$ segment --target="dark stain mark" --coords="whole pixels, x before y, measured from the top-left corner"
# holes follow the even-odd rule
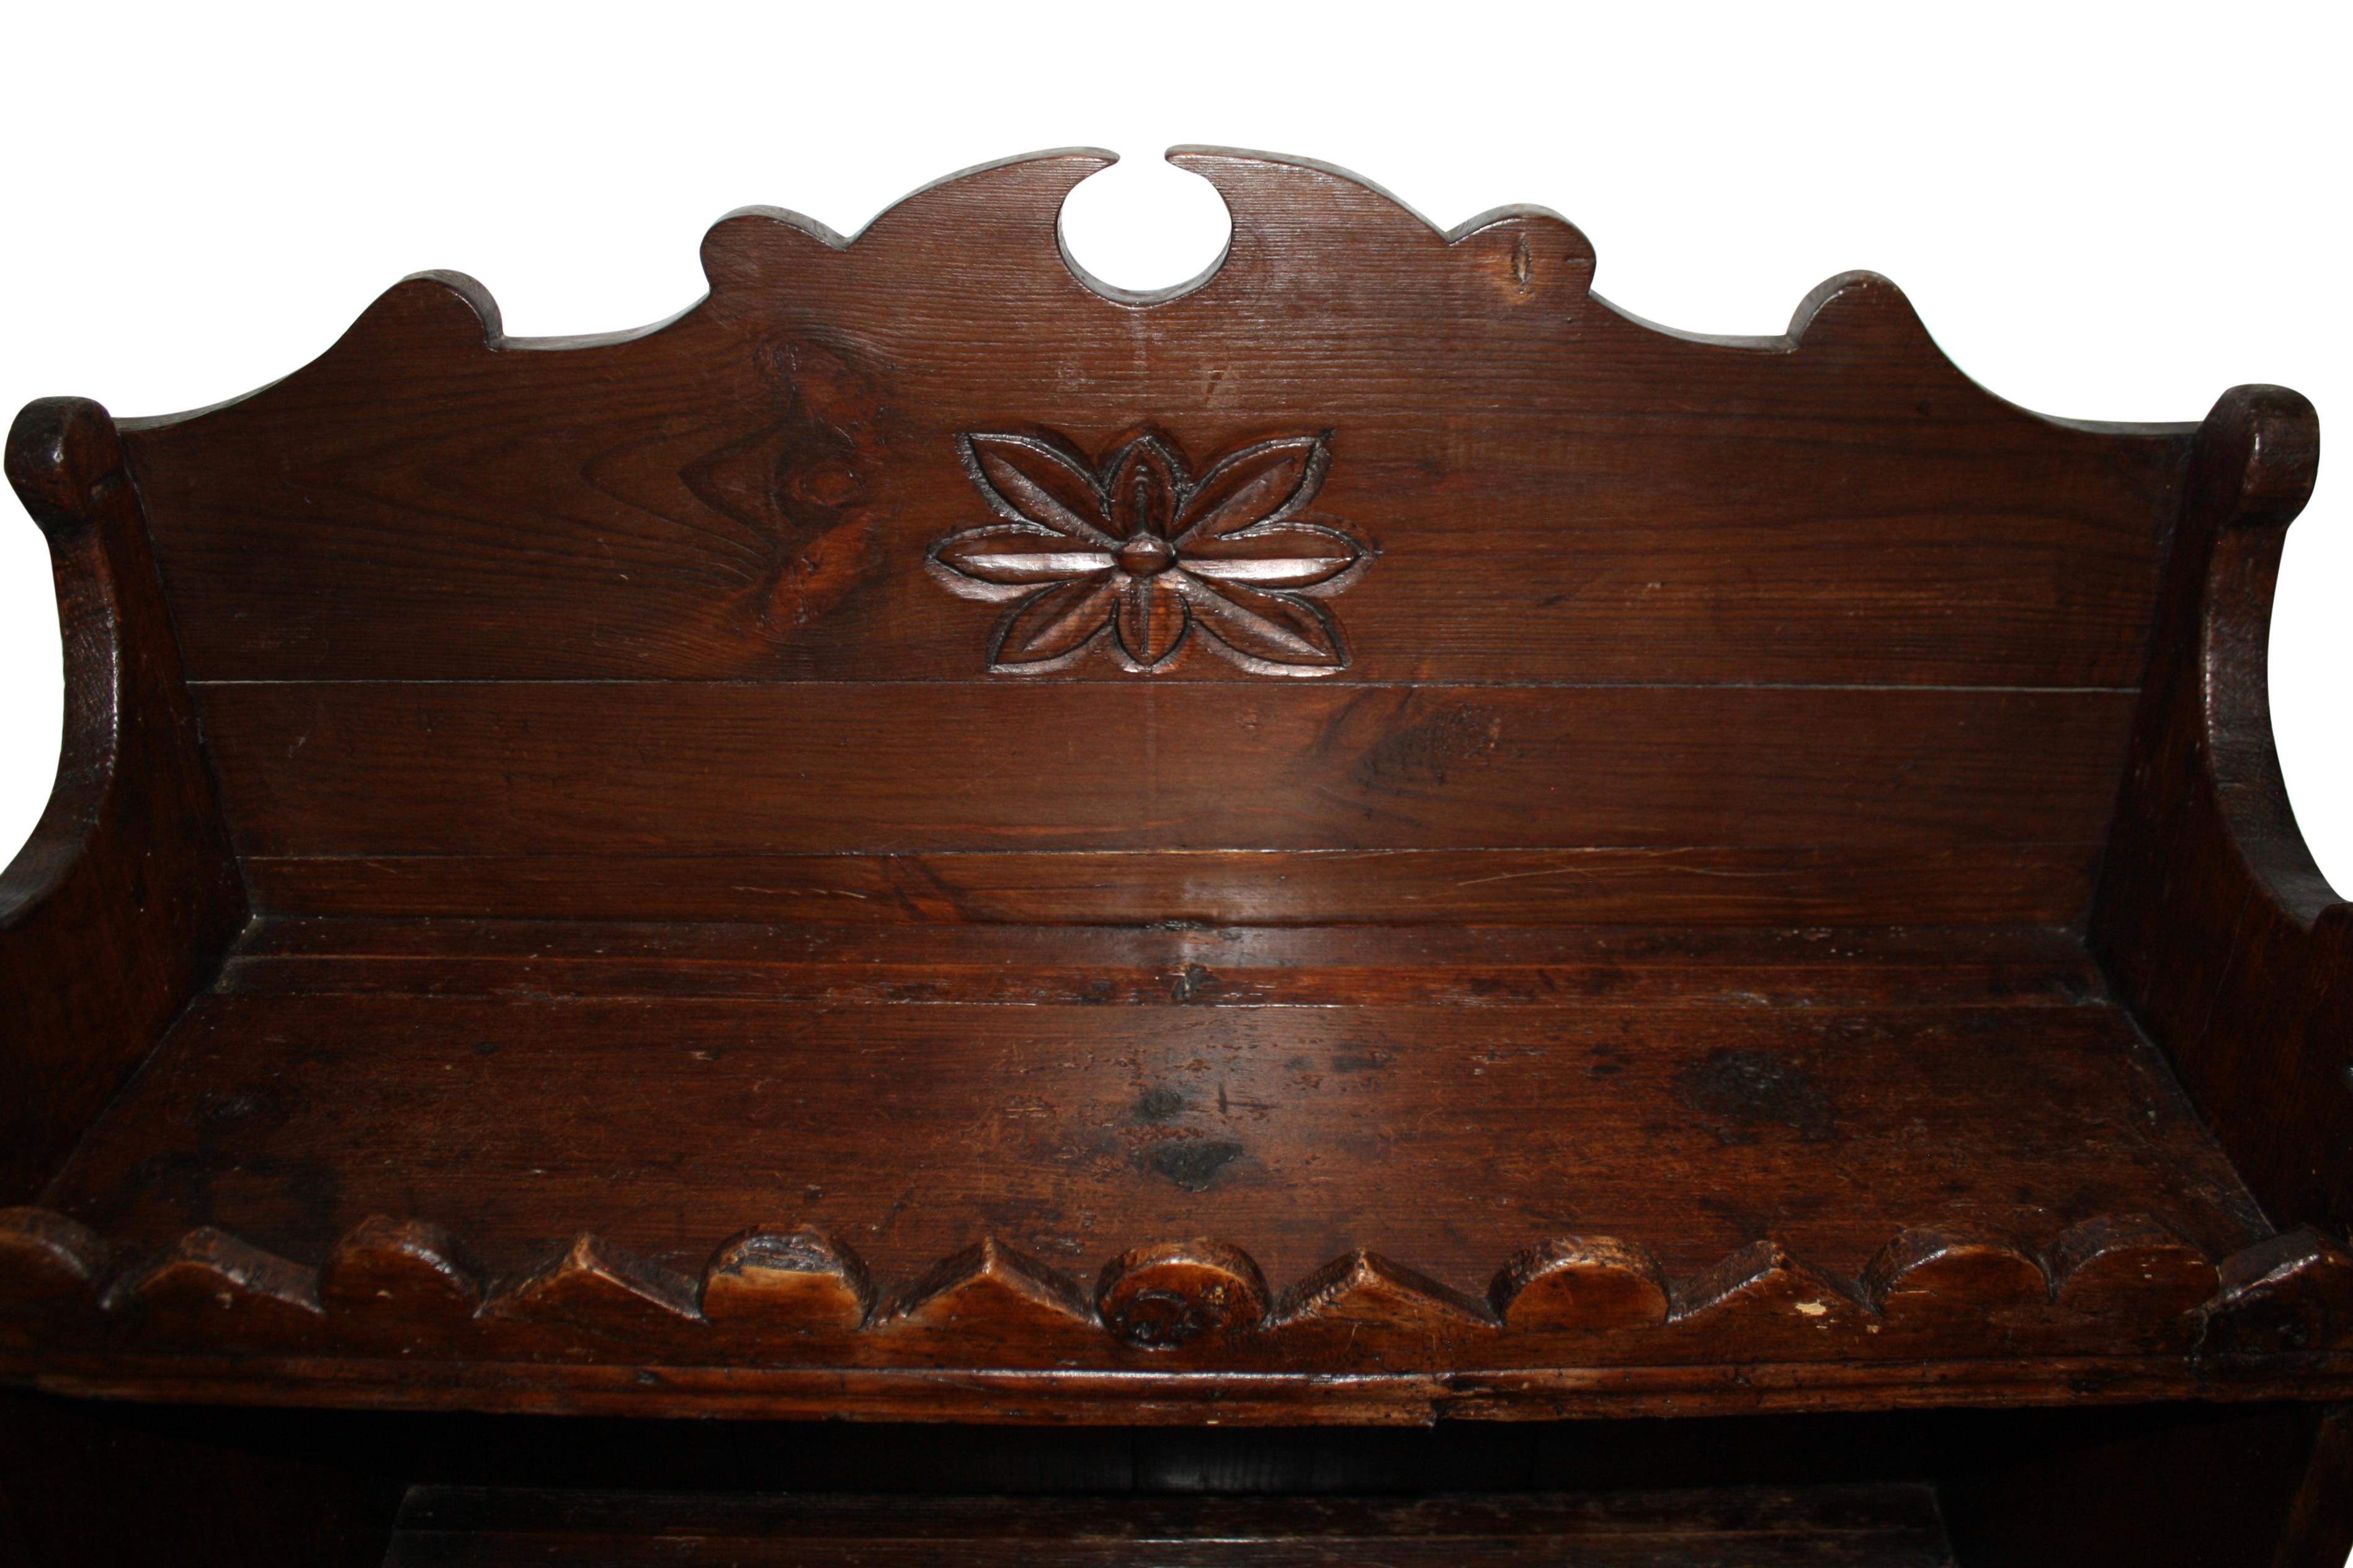
[[[1172,1001],[1177,1004],[1186,1004],[1216,988],[1219,983],[1213,972],[1197,963],[1188,963],[1172,981],[1170,990]]]
[[[1244,1152],[1241,1143],[1226,1140],[1187,1140],[1162,1142],[1150,1150],[1145,1159],[1155,1172],[1181,1187],[1193,1192],[1206,1191],[1221,1170]]]
[[[1353,771],[1354,780],[1365,790],[1396,795],[1444,786],[1451,772],[1483,762],[1496,752],[1502,737],[1503,715],[1498,711],[1475,705],[1450,706],[1380,739],[1366,751]]]
[[[1379,1069],[1388,1067],[1394,1058],[1388,1053],[1376,1049],[1367,1049],[1361,1051],[1335,1055],[1331,1061],[1331,1070],[1344,1074]]]
[[[1804,1069],[1787,1058],[1764,1051],[1715,1050],[1700,1061],[1679,1068],[1672,1081],[1677,1100],[1709,1121],[1719,1141],[1726,1144],[1755,1142],[1754,1128],[1768,1123],[1790,1128],[1809,1142],[1823,1142],[1835,1136],[1835,1110],[1830,1100]]]
[[[496,1041],[484,1040],[476,1042],[472,1048],[475,1054],[480,1057],[489,1057],[496,1054],[501,1047]]]
[[[1131,1116],[1134,1121],[1150,1123],[1164,1122],[1181,1112],[1187,1105],[1182,1093],[1173,1087],[1163,1085],[1145,1089],[1131,1106]]]

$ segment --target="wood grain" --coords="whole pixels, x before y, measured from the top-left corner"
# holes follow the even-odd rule
[[[651,994],[558,999],[525,983],[487,997],[348,993],[220,995],[204,1001],[81,1149],[48,1203],[109,1236],[166,1240],[199,1213],[289,1257],[317,1257],[366,1214],[389,1212],[455,1224],[494,1271],[527,1267],[537,1247],[584,1230],[691,1276],[718,1241],[763,1214],[845,1238],[891,1289],[986,1234],[1084,1278],[1129,1247],[1206,1233],[1242,1247],[1281,1285],[1363,1246],[1477,1297],[1509,1254],[1545,1234],[1603,1233],[1648,1246],[1672,1274],[1699,1269],[1766,1234],[1849,1279],[1906,1226],[1991,1224],[2039,1246],[2099,1213],[2150,1213],[2219,1258],[2263,1235],[2258,1216],[2154,1058],[2112,1007],[1938,1004],[1772,1006],[1736,994],[1670,1005],[1517,1007],[796,1002]]]
[[[2281,387],[2244,386],[2225,394],[2201,426],[2158,623],[2158,634],[2091,931],[2096,950],[2268,1207],[2285,1225],[2308,1222],[2342,1235],[2353,1221],[2353,912],[2319,873],[2297,831],[2271,736],[2266,667],[2271,606],[2285,531],[2308,498],[2318,464],[2318,421],[2307,401]]]
[[[114,425],[101,407],[85,399],[53,398],[28,405],[8,433],[5,468],[10,481],[47,539],[55,572],[68,689],[57,784],[38,825],[0,879],[0,1006],[9,1018],[6,1049],[0,1049],[0,1204],[28,1200],[206,976],[246,918],[245,900],[183,678],[172,619],[152,555],[141,500],[127,476]]]
[[[1893,849],[1835,844],[1798,847],[1658,846],[1550,850],[1104,851],[1083,854],[1015,851],[914,855],[248,857],[243,863],[259,908],[286,914],[581,919],[606,921],[1096,923],[1132,925],[1172,921],[1210,924],[1376,922],[1438,929],[1466,921],[1521,925],[1684,922],[1701,926],[2062,925],[2079,921],[2102,847],[2089,843]]]

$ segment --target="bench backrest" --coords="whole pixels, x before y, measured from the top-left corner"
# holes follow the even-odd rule
[[[2031,416],[1966,380],[1884,279],[1851,274],[1816,290],[1784,339],[1703,341],[1638,322],[1591,294],[1588,244],[1553,215],[1514,209],[1442,235],[1377,190],[1316,165],[1207,151],[1177,154],[1223,194],[1235,226],[1228,256],[1204,282],[1155,300],[1108,296],[1058,253],[1060,201],[1103,157],[1056,154],[982,169],[918,193],[847,243],[785,213],[733,215],[704,243],[710,296],[660,328],[599,340],[507,341],[480,289],[448,275],[401,283],[318,362],[210,413],[123,426],[211,753],[258,906],[277,910],[733,919],[1935,923],[2079,920],[2116,790],[2188,426],[2092,428]]]

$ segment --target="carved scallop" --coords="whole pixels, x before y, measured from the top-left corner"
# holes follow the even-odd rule
[[[1518,1252],[1497,1275],[1489,1293],[1493,1308],[1508,1327],[1516,1331],[1599,1332],[1658,1325],[1666,1320],[1671,1306],[1667,1284],[1653,1257],[1639,1246],[1606,1237],[1563,1237],[1540,1241]]]
[[[1097,1310],[1106,1329],[1122,1341],[1144,1349],[1163,1350],[1243,1334],[1261,1327],[1269,1308],[1269,1290],[1256,1263],[1239,1248],[1211,1239],[1137,1247],[1111,1260],[1103,1270],[1096,1290]]]

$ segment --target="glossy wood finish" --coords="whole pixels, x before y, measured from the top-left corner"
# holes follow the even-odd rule
[[[510,341],[479,286],[445,273],[399,284],[314,364],[217,409],[115,427],[93,404],[35,405],[8,460],[58,553],[72,689],[58,801],[0,904],[0,997],[26,1025],[1,1056],[0,1374],[74,1394],[301,1406],[1166,1426],[2019,1406],[2117,1406],[2109,1447],[2221,1476],[2208,1531],[2122,1529],[2124,1458],[2086,1459],[2078,1527],[2060,1529],[2017,1456],[1882,1479],[1979,1478],[1970,1539],[2057,1561],[2072,1539],[2301,1563],[2353,1528],[2327,1501],[2353,1451],[2322,1402],[2353,1399],[2348,921],[2294,836],[2262,707],[2263,637],[2281,533],[2311,483],[2317,433],[2293,393],[2240,388],[2200,427],[2072,425],[2019,411],[1966,381],[1883,279],[1834,278],[1771,340],[1704,340],[1637,322],[1590,293],[1591,250],[1552,214],[1510,208],[1441,235],[1377,190],[1318,164],[1191,148],[1235,216],[1231,252],[1196,286],[1140,299],[1098,289],[1054,246],[1060,201],[1102,158],[1061,153],[979,169],[917,193],[850,243],[773,210],[730,216],[704,241],[710,297],[662,326],[594,340]],[[2236,1425],[2168,1415],[2153,1401],[2232,1405]],[[1704,1540],[1734,1492],[1679,1503]],[[1762,1549],[1833,1556],[1800,1530]]]
[[[2309,403],[2283,388],[2245,387],[2224,395],[2200,431],[2129,771],[2092,929],[2092,942],[2263,1199],[2285,1222],[2308,1221],[2342,1235],[2353,1219],[2353,912],[2319,875],[2297,834],[2271,739],[2265,668],[2272,595],[2286,529],[2309,496],[2318,459],[2318,424]]]
[[[7,1016],[7,1047],[0,1052],[0,1203],[29,1200],[92,1115],[115,1091],[201,983],[246,916],[243,893],[195,728],[138,496],[128,480],[112,421],[86,399],[46,399],[26,406],[8,434],[5,471],[48,541],[55,569],[69,690],[57,787],[31,838],[0,878],[0,1011]]]
[[[1221,1420],[1417,1419],[1462,1405],[1490,1413],[2133,1397],[2353,1388],[2353,1259],[2316,1233],[2277,1237],[2066,932],[1240,930],[828,928],[303,921],[263,923],[58,1180],[8,1232],[54,1385],[93,1388],[154,1352],[200,1352],[175,1375],[248,1381],[255,1353],[337,1397],[440,1405],[526,1380],[569,1408],[976,1414],[1006,1421],[1216,1412]],[[978,1366],[950,1401],[922,1369]]]
[[[508,341],[480,288],[448,274],[402,283],[312,366],[218,411],[135,426],[131,444],[238,837],[266,909],[797,920],[852,901],[928,919],[1413,921],[2078,920],[2106,828],[2184,435],[2061,426],[2001,405],[1957,373],[1885,279],[1848,274],[1804,300],[1786,338],[1716,342],[1656,331],[1589,295],[1590,248],[1556,216],[1516,208],[1442,236],[1372,188],[1313,164],[1195,149],[1178,158],[1219,185],[1236,218],[1231,252],[1198,289],[1149,305],[1105,300],[1072,273],[1052,241],[1062,195],[1103,160],[1082,152],[993,165],[918,193],[847,245],[786,214],[737,214],[705,241],[711,297],[662,328],[599,341]],[[1115,633],[1106,530],[1160,508],[1173,566],[1122,581],[1165,585],[1160,631]],[[1433,851],[1347,867],[1211,858],[1235,850]],[[1037,657],[992,668],[990,650],[1026,616]],[[1122,649],[1139,634],[1170,640],[1148,675]],[[1138,855],[1201,852],[1175,868]]]

